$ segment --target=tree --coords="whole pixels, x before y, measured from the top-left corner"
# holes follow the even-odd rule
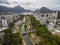
[[[13,45],[23,44],[22,43],[22,38],[19,33],[15,33],[14,35],[13,33]]]
[[[13,36],[12,29],[14,25],[12,22],[8,27],[9,28],[5,30],[4,41],[4,45],[12,45],[12,41],[13,37],[12,34]]]
[[[48,30],[46,26],[45,25],[41,25],[38,20],[37,20],[32,16],[30,16],[31,20],[32,27],[36,30],[36,34],[41,38],[41,36],[43,41],[40,42],[39,45],[60,45],[60,38],[52,35]]]
[[[5,32],[4,41],[4,45],[12,45],[12,31],[9,27]]]

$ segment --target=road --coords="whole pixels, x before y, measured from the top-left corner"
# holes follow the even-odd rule
[[[33,45],[31,41],[27,35],[23,35],[25,36],[22,36],[25,41],[27,45]],[[25,24],[25,21],[26,17],[24,17],[22,23],[22,25],[21,32],[25,32],[25,26],[24,28]]]
[[[14,26],[12,30],[14,34],[15,32],[16,34],[18,27],[18,26],[21,22],[19,19],[18,21],[14,23]]]

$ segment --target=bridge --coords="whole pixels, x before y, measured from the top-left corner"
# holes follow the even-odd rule
[[[29,30],[31,31],[27,31],[19,32],[23,35],[24,35],[32,33],[36,31],[37,30]]]

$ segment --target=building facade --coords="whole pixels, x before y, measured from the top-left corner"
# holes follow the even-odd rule
[[[60,11],[58,11],[57,22],[57,24],[60,24]]]
[[[57,16],[57,12],[53,12],[55,13],[42,13],[36,14],[34,15],[37,20],[39,20],[42,25],[44,25],[48,23],[54,23],[52,24],[56,23]]]

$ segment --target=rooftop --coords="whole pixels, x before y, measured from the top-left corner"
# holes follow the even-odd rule
[[[6,29],[8,28],[6,27],[0,27],[0,32],[5,30]]]

